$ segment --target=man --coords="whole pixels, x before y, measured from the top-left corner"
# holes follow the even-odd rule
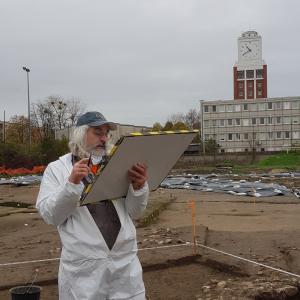
[[[59,271],[59,299],[64,300],[97,300],[118,299],[145,300],[145,290],[142,277],[142,269],[137,254],[136,232],[132,219],[140,217],[147,204],[149,191],[147,183],[147,169],[143,164],[137,163],[128,171],[128,175],[130,183],[126,198],[110,201],[102,201],[98,203],[80,207],[78,202],[84,187],[83,183],[93,168],[101,163],[102,157],[107,154],[109,131],[116,129],[116,125],[106,120],[103,115],[98,112],[87,112],[78,119],[70,145],[70,153],[49,164],[44,173],[37,201],[37,208],[45,221],[49,224],[56,225],[61,238],[62,248]],[[91,159],[93,167],[88,164]]]

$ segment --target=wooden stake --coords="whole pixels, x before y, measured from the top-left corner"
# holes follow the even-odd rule
[[[193,246],[194,251],[194,255],[196,255],[196,208],[195,201],[193,200],[191,201],[189,201],[188,205],[191,209],[192,217],[192,224],[193,238],[194,248]]]

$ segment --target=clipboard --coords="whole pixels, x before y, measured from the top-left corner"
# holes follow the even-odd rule
[[[105,200],[111,200],[126,197],[129,187],[128,170],[137,162],[143,163],[147,165],[147,169],[149,190],[153,191],[157,189],[161,183],[171,170],[198,132],[198,130],[182,130],[178,131],[149,132],[145,134],[139,133],[135,133],[121,137],[115,145],[107,159],[98,170],[93,181],[85,187],[80,199],[80,206]]]

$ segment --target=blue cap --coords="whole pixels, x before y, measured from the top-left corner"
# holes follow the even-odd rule
[[[108,125],[110,130],[116,130],[117,128],[116,124],[112,122],[108,122],[105,118],[101,113],[94,111],[90,111],[92,112],[87,112],[80,116],[77,121],[76,126],[77,127],[84,125],[87,125],[91,127],[95,127],[100,126],[106,124]]]

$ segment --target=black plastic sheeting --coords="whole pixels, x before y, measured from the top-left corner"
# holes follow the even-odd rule
[[[183,189],[196,190],[210,192],[221,192],[230,194],[234,195],[245,196],[262,197],[266,197],[282,195],[286,195],[290,193],[290,191],[287,187],[280,185],[272,183],[271,184],[259,182],[259,181],[252,182],[244,180],[235,181],[231,179],[217,178],[217,175],[196,175],[192,176],[168,176],[161,184],[161,188],[178,189]]]
[[[0,178],[0,185],[9,184],[16,186],[26,186],[35,184],[39,184],[41,182],[42,176],[34,175],[27,175],[25,176],[21,176],[13,177],[8,179],[2,178]]]
[[[225,178],[229,175],[223,175],[211,174],[209,175],[185,175],[167,176],[160,186],[163,188],[176,189],[185,189],[212,192],[219,192],[242,196],[265,197],[282,195],[286,195],[292,193],[300,199],[300,190],[290,190],[284,186],[272,183],[263,183],[258,180],[253,182],[244,180],[236,180]],[[40,183],[43,176],[33,175],[13,177],[8,179],[0,177],[0,185],[9,184],[16,186],[26,186]],[[259,176],[261,178],[270,177],[268,178],[276,177],[287,178],[285,177],[295,178],[300,177],[300,173],[279,173],[277,174],[256,174],[244,175],[246,176],[255,178]]]

